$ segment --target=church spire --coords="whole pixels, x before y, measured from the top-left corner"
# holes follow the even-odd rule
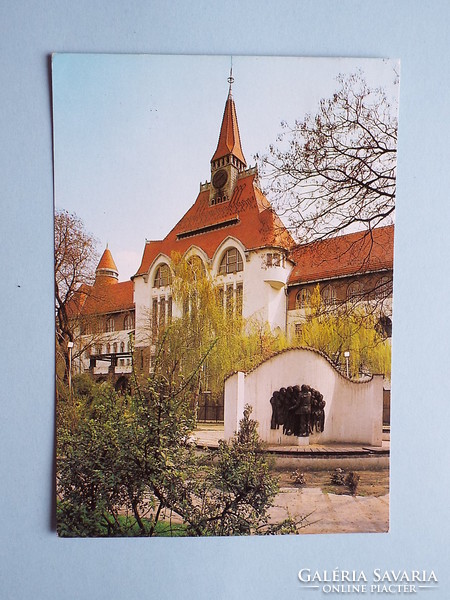
[[[246,161],[242,149],[235,105],[232,94],[232,84],[234,80],[231,67],[229,78],[228,76],[229,89],[222,120],[217,147],[215,152],[211,160],[211,175],[210,204],[217,204],[231,199],[239,174],[246,169]]]
[[[243,153],[241,144],[237,117],[235,105],[232,94],[232,84],[234,80],[231,67],[228,80],[229,86],[229,90],[223,115],[217,148],[211,160],[212,167],[215,162],[228,156],[234,156],[241,164],[239,170],[246,169],[246,161]]]

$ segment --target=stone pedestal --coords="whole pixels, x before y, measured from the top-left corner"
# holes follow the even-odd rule
[[[305,436],[303,437],[297,437],[297,445],[300,446],[308,446],[309,444],[309,436]]]

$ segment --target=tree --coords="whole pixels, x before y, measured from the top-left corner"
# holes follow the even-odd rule
[[[317,115],[308,114],[302,121],[296,121],[292,127],[282,122],[283,131],[278,139],[279,146],[270,146],[268,155],[259,157],[263,178],[268,181],[269,190],[275,197],[277,208],[285,214],[291,227],[303,243],[363,228],[369,231],[378,225],[392,222],[395,205],[395,184],[397,125],[396,106],[391,105],[384,89],[368,87],[362,71],[348,76],[342,75],[337,76],[338,88],[331,98],[320,100]]]
[[[64,366],[64,379],[68,379],[69,361],[68,343],[74,341],[75,332],[79,323],[80,312],[82,304],[92,282],[98,258],[96,251],[96,239],[86,231],[83,223],[79,217],[64,210],[55,210],[55,254],[54,258],[56,329],[57,357],[61,356]]]
[[[120,395],[107,384],[95,384],[84,398],[77,398],[78,420],[75,428],[63,427],[58,433],[57,483],[58,501],[58,533],[63,536],[184,535],[198,536],[213,535],[237,535],[255,533],[293,533],[306,524],[302,518],[298,523],[290,519],[277,524],[269,524],[267,513],[278,490],[276,480],[270,473],[257,431],[257,424],[250,419],[250,407],[246,408],[239,432],[231,442],[221,442],[217,450],[200,456],[192,442],[192,432],[195,422],[190,400],[195,384],[194,379],[187,383],[181,378],[170,381],[159,373],[152,375],[145,387],[136,386],[132,396]]]
[[[391,365],[391,344],[384,336],[376,316],[370,309],[357,303],[353,305],[348,304],[344,307],[330,307],[325,305],[320,295],[319,286],[316,286],[307,306],[305,320],[301,327],[297,340],[299,345],[316,349],[326,354],[338,369],[345,372],[346,366],[344,353],[349,351],[349,373],[351,377],[357,378],[362,375],[381,374],[390,379]]]
[[[172,278],[171,288],[174,306],[178,308],[178,316],[172,318],[170,322],[158,324],[158,335],[156,339],[156,353],[153,359],[153,365],[169,377],[182,376],[188,380],[194,372],[197,383],[196,398],[202,390],[211,392],[213,401],[222,395],[224,378],[235,370],[249,370],[287,344],[284,337],[274,335],[268,326],[246,321],[242,316],[238,298],[228,299],[222,297],[220,287],[199,259],[185,258],[174,254],[171,258]]]

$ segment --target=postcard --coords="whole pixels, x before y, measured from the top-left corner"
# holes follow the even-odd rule
[[[391,360],[393,276],[398,112],[399,62],[386,59],[57,54],[52,59],[55,203],[56,401],[57,427],[57,532],[64,537],[166,537],[346,533],[383,533],[389,530]]]

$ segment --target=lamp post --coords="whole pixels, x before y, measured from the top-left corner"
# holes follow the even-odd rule
[[[346,361],[346,375],[348,379],[349,377],[349,359],[350,353],[349,351],[345,351],[344,354]]]
[[[69,341],[67,345],[69,356],[69,370],[68,375],[69,393],[70,403],[72,400],[72,351],[74,344],[72,341]]]

